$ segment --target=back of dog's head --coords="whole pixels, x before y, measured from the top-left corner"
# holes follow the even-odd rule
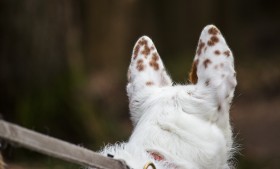
[[[233,56],[220,31],[214,25],[209,25],[204,28],[201,34],[189,77],[189,82],[184,85],[174,85],[164,66],[163,62],[156,49],[151,39],[146,36],[141,37],[136,43],[132,54],[131,61],[128,71],[128,77],[127,92],[129,99],[129,106],[132,121],[135,127],[133,133],[128,142],[120,145],[109,146],[104,149],[103,154],[109,153],[113,154],[118,158],[126,160],[129,165],[134,168],[138,168],[142,166],[145,161],[154,161],[158,168],[201,168],[222,169],[229,168],[228,159],[231,159],[232,149],[232,133],[229,118],[229,111],[236,84],[236,79]],[[161,158],[160,162],[156,161]]]

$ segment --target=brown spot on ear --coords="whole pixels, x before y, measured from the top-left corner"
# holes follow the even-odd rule
[[[159,69],[159,65],[155,60],[151,60],[149,63],[152,68],[156,71]]]
[[[220,63],[220,66],[221,68],[224,67],[224,63]]]
[[[217,36],[213,36],[209,39],[216,43],[219,42],[219,38]]]
[[[144,66],[142,58],[141,60],[140,58],[137,62],[137,66],[136,67],[138,71],[143,71],[144,70]]]
[[[219,38],[216,36],[211,36],[210,40],[208,40],[207,44],[210,46],[214,46],[215,44],[215,43],[219,42]]]
[[[144,46],[142,45],[147,45],[147,40],[144,38],[143,38],[139,41],[139,45]]]
[[[205,43],[200,40],[198,46],[197,53],[198,57],[200,55],[202,50],[205,45]]]
[[[214,46],[214,42],[210,40],[206,43],[210,46]]]
[[[220,111],[221,111],[221,105],[218,105],[217,110]]]
[[[146,59],[147,57],[150,53],[151,50],[150,49],[147,44],[143,46],[145,47],[144,48],[141,53],[142,54],[145,56]]]
[[[217,28],[213,27],[211,27],[208,31],[209,34],[213,35],[217,35],[219,32],[219,30]]]
[[[224,52],[224,56],[225,54],[228,58],[230,55],[230,51],[228,50]]]
[[[210,82],[210,79],[207,79],[205,82],[205,86],[209,86]]]
[[[205,59],[203,63],[206,69],[207,68],[209,63],[210,64],[213,62],[209,59]]]
[[[146,84],[148,86],[154,85],[155,84],[151,81],[147,81]]]
[[[214,68],[215,69],[217,70],[218,69],[218,65],[215,65]]]
[[[140,47],[140,46],[141,45],[137,44],[134,49],[133,55],[133,59],[136,59],[138,55]]]
[[[144,39],[146,38],[141,38],[138,42],[136,46],[135,47],[133,54],[133,59],[136,59],[138,55],[140,47],[145,45],[146,47],[147,45],[147,40]]]
[[[155,53],[157,52],[153,53],[152,58],[153,61],[158,61],[159,59],[159,57],[157,53]]]
[[[218,50],[216,50],[213,52],[217,55],[220,55],[222,53]]]
[[[189,74],[189,80],[192,84],[196,84],[198,79],[197,72],[197,66],[199,62],[199,59],[197,59],[193,62],[192,66],[191,71]]]

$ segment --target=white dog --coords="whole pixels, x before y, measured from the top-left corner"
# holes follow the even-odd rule
[[[232,167],[229,160],[232,156],[233,148],[232,133],[229,118],[229,111],[236,84],[236,74],[234,68],[234,58],[221,33],[214,25],[207,25],[202,32],[199,41],[191,72],[189,76],[191,83],[186,85],[173,85],[171,79],[167,73],[163,63],[151,39],[146,36],[141,37],[136,43],[133,52],[128,72],[128,80],[127,91],[129,99],[129,106],[132,120],[135,128],[128,142],[105,146],[101,153],[105,155],[110,154],[115,158],[125,160],[128,165],[134,169],[142,169],[148,162],[152,162],[157,169],[228,169]]]

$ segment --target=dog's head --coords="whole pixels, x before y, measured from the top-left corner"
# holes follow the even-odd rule
[[[234,59],[231,51],[221,33],[214,25],[208,25],[203,30],[199,39],[197,49],[189,76],[189,83],[185,85],[173,85],[172,81],[166,70],[154,44],[150,38],[146,36],[141,37],[136,43],[132,54],[131,63],[128,70],[128,79],[127,92],[129,97],[132,120],[135,125],[141,120],[146,113],[161,111],[161,109],[170,109],[170,111],[183,110],[185,113],[192,114],[204,120],[210,121],[219,125],[223,125],[229,122],[228,115],[230,104],[232,100],[235,87],[237,83],[234,67]],[[154,109],[151,111],[146,111],[149,109]]]

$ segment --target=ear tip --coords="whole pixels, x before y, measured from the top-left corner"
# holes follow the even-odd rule
[[[221,42],[225,41],[223,36],[221,32],[215,25],[211,24],[210,24],[206,26],[205,26],[202,31],[200,37],[200,41],[204,41],[203,42],[208,44],[208,46],[213,46],[217,43],[221,43]]]
[[[153,41],[148,36],[144,35],[139,38],[138,39],[136,43],[135,42],[134,50],[135,48],[137,52],[141,46],[145,46],[146,45],[151,46],[152,45],[153,47]]]
[[[205,26],[202,32],[203,33],[212,34],[217,35],[215,34],[220,34],[220,30],[213,24],[208,24],[210,25]]]
[[[209,24],[205,26],[204,29],[205,30],[206,29],[207,30],[213,28],[218,29],[216,25],[212,24]]]
[[[135,44],[134,48],[138,46],[141,46],[145,44],[153,44],[153,40],[152,42],[151,38],[147,37],[149,36],[144,35],[139,38],[138,39],[136,43]]]
[[[138,41],[135,43],[138,43],[142,41],[145,41],[152,42],[151,38],[146,35],[141,36],[139,39],[138,37]]]
[[[144,35],[140,37],[135,44],[133,50],[132,54],[134,59],[140,54],[144,54],[146,56],[150,54],[152,50],[153,51],[156,52],[156,49],[153,42],[148,36]]]

